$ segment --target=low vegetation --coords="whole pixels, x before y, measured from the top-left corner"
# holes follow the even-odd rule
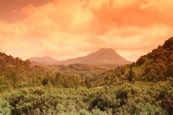
[[[88,115],[105,115],[109,114],[112,115],[129,114],[134,114],[138,115],[141,113],[151,115],[169,115],[173,114],[173,81],[163,81],[155,83],[151,82],[136,82],[132,83],[125,81],[117,83],[113,86],[106,87],[101,87],[89,88],[91,89],[81,87],[77,88],[54,88],[42,87],[26,88],[22,88],[13,91],[9,93],[5,93],[2,97],[0,103],[0,113],[5,115],[9,114],[18,115],[26,114],[29,115],[50,114],[55,115],[55,114]]]

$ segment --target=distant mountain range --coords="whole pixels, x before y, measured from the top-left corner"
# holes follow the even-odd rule
[[[53,65],[59,62],[58,61],[58,60],[55,59],[51,57],[47,56],[42,56],[44,57],[33,57],[29,59],[31,62],[34,62],[47,65]]]
[[[166,40],[164,44],[151,52],[145,55],[140,57],[135,63],[129,64],[130,62],[126,60],[119,55],[112,49],[101,49],[97,51],[86,56],[63,61],[58,61],[48,57],[40,58],[50,62],[58,65],[49,66],[37,64],[34,63],[29,60],[24,61],[19,58],[15,58],[0,52],[0,76],[6,76],[0,81],[4,81],[1,83],[7,84],[4,79],[8,79],[9,83],[13,84],[14,86],[19,85],[18,82],[23,83],[21,82],[36,83],[40,80],[43,80],[43,78],[50,78],[54,81],[56,80],[52,78],[58,72],[62,72],[67,79],[66,80],[72,79],[72,75],[76,75],[80,77],[84,76],[89,73],[93,73],[88,75],[91,76],[90,82],[92,81],[96,84],[101,86],[104,84],[111,84],[116,82],[120,80],[138,81],[153,81],[166,80],[173,76],[173,37],[167,40]],[[119,65],[128,64],[120,67],[103,72],[105,73],[100,73],[101,72],[108,69],[99,65],[105,65],[111,64]],[[61,64],[69,64],[68,66],[60,65]],[[95,64],[94,66],[90,66],[90,64]],[[75,64],[71,65],[72,63],[77,63],[79,64]],[[95,75],[95,73],[99,73],[99,75]],[[64,84],[67,84],[66,81],[64,81]],[[92,80],[92,74],[94,76]],[[84,65],[78,63],[85,63],[83,64]]]
[[[71,59],[60,61],[57,60],[53,58],[47,56],[45,57],[35,57],[28,59],[31,60],[33,62],[49,65],[63,65],[78,64],[82,64],[99,65],[114,65],[119,66],[131,63],[132,62],[128,61],[122,57],[112,49],[108,48],[102,48],[95,52],[87,55],[88,56],[79,57]]]

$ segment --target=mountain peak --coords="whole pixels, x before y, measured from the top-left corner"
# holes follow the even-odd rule
[[[110,48],[101,48],[97,51],[114,51],[114,49]]]
[[[114,49],[110,48],[101,48],[95,52],[107,52],[112,53],[116,53]]]
[[[100,49],[95,52],[88,55],[88,56],[101,57],[115,57],[115,56],[120,58],[121,56],[116,53],[116,51],[110,48],[102,48]]]

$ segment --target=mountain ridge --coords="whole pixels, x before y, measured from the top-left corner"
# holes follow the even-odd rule
[[[71,59],[66,59],[68,60],[61,61],[58,63],[56,64],[59,65],[64,65],[77,64],[75,63],[79,64],[83,64],[98,65],[117,65],[119,66],[131,63],[132,62],[128,61],[115,52],[113,49],[109,48],[102,48],[100,49],[95,52],[89,54],[85,56],[75,58]]]
[[[131,63],[132,62],[128,61],[121,56],[114,50],[110,48],[100,48],[100,49],[94,52],[87,54],[89,55],[73,58],[69,59],[60,61],[48,56],[40,57],[33,57],[28,60],[32,60],[30,61],[34,62],[47,65],[66,65],[77,64],[81,64],[98,65],[113,65],[120,66]]]

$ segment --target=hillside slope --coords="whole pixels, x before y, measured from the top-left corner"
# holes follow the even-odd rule
[[[4,86],[7,87],[11,86],[16,87],[22,86],[30,84],[31,85],[39,81],[44,77],[46,76],[46,72],[47,72],[46,68],[42,67],[41,66],[32,64],[31,61],[28,60],[24,61],[19,58],[14,58],[11,56],[9,56],[4,53],[0,53],[0,88]]]
[[[156,81],[170,79],[168,78],[173,77],[173,37],[164,42],[163,46],[158,46],[158,48],[153,50],[152,52],[140,57],[136,62],[129,65],[121,66],[123,67],[118,67],[117,69],[113,69],[103,73],[96,77],[90,80],[96,82],[93,84],[101,85],[108,84],[112,84],[120,80],[124,80],[135,81],[137,80],[141,81]]]

